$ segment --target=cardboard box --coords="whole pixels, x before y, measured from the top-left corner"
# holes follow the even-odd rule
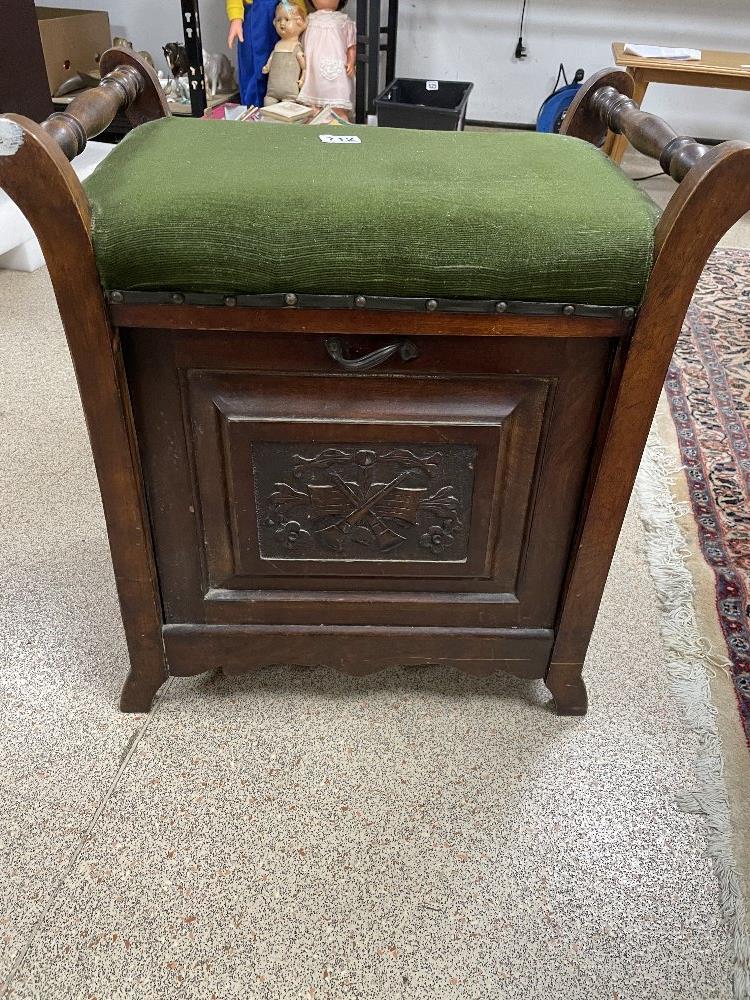
[[[108,13],[104,11],[82,10],[52,7],[37,7],[36,9],[50,93],[54,96],[61,85],[79,73],[99,76],[99,60],[104,51],[112,45]]]

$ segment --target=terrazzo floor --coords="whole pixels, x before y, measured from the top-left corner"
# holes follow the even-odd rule
[[[241,680],[212,676],[170,682],[150,717],[120,715],[116,698],[127,664],[99,502],[73,376],[46,273],[0,274],[0,984],[0,996],[65,1000],[388,998],[682,1000],[729,1000],[728,952],[701,820],[676,809],[675,798],[690,782],[694,749],[668,689],[655,594],[644,562],[642,529],[634,510],[628,516],[592,645],[587,672],[592,708],[585,720],[557,719],[541,684],[500,677],[479,682],[438,668],[404,669],[356,681],[322,670],[271,669]]]

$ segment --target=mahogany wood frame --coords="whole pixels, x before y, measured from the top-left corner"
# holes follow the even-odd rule
[[[640,151],[657,158],[679,184],[657,227],[654,264],[642,305],[634,318],[449,315],[313,309],[267,310],[203,306],[108,304],[99,281],[90,233],[90,213],[85,194],[69,161],[123,109],[133,125],[169,114],[154,72],[131,52],[115,49],[103,54],[101,85],[41,124],[12,114],[0,118],[0,185],[24,212],[36,232],[48,264],[77,377],[100,487],[131,665],[120,700],[123,711],[146,711],[169,671],[164,643],[175,648],[191,641],[190,626],[165,626],[152,536],[119,329],[146,326],[159,329],[343,333],[513,337],[616,337],[619,342],[601,415],[556,619],[545,681],[561,714],[584,714],[587,704],[582,668],[631,490],[672,352],[693,291],[710,252],[730,226],[750,209],[750,145],[734,141],[709,149],[676,134],[661,120],[640,111],[631,99],[633,78],[619,70],[605,70],[586,81],[562,126],[565,133],[601,145],[609,128],[622,134]],[[258,644],[258,657],[271,656],[270,649],[294,658],[309,641],[341,663],[335,644],[348,642],[363,661],[362,671],[388,664],[388,628],[341,626],[321,641],[320,630],[292,626],[250,627]],[[443,634],[445,662],[462,659],[457,634],[438,628]],[[419,642],[407,634],[404,649],[407,662],[420,660]],[[493,641],[489,630],[475,629],[482,649]],[[228,656],[227,670],[241,669]],[[463,668],[481,673],[475,662]]]

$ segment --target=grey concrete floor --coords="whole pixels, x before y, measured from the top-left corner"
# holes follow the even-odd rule
[[[116,695],[127,665],[101,512],[75,385],[47,276],[31,275],[0,274],[0,552],[0,975],[7,997],[64,1000],[138,998],[482,998],[728,999],[728,945],[700,820],[677,810],[676,797],[690,783],[694,747],[669,691],[655,594],[644,561],[641,523],[632,511],[622,537],[587,664],[592,710],[585,720],[558,719],[550,712],[543,686],[502,677],[478,682],[440,669],[396,670],[358,682],[328,672],[273,668],[246,679],[211,676],[172,682],[149,718],[119,715]]]

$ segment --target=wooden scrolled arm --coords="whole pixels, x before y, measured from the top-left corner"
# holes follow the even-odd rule
[[[82,153],[88,140],[100,134],[109,126],[120,111],[124,111],[134,126],[150,119],[167,116],[169,112],[158,79],[151,68],[134,53],[128,50],[113,48],[102,54],[100,65],[103,75],[100,85],[77,96],[64,111],[54,113],[42,123],[42,128],[58,145],[69,160]]]
[[[698,161],[709,151],[710,147],[700,144],[694,138],[679,135],[663,120],[655,115],[642,111],[637,103],[611,85],[597,88],[591,96],[591,107],[599,116],[603,124],[612,131],[626,136],[631,145],[640,152],[659,161],[662,169],[676,181],[681,181]]]
[[[633,78],[626,72],[616,69],[604,69],[586,80],[574,99],[562,124],[561,133],[583,139],[597,146],[603,145],[608,130],[625,135],[632,146],[640,152],[659,161],[663,170],[679,183],[711,148],[698,143],[694,138],[679,135],[661,118],[641,110],[637,103],[632,100]]]

